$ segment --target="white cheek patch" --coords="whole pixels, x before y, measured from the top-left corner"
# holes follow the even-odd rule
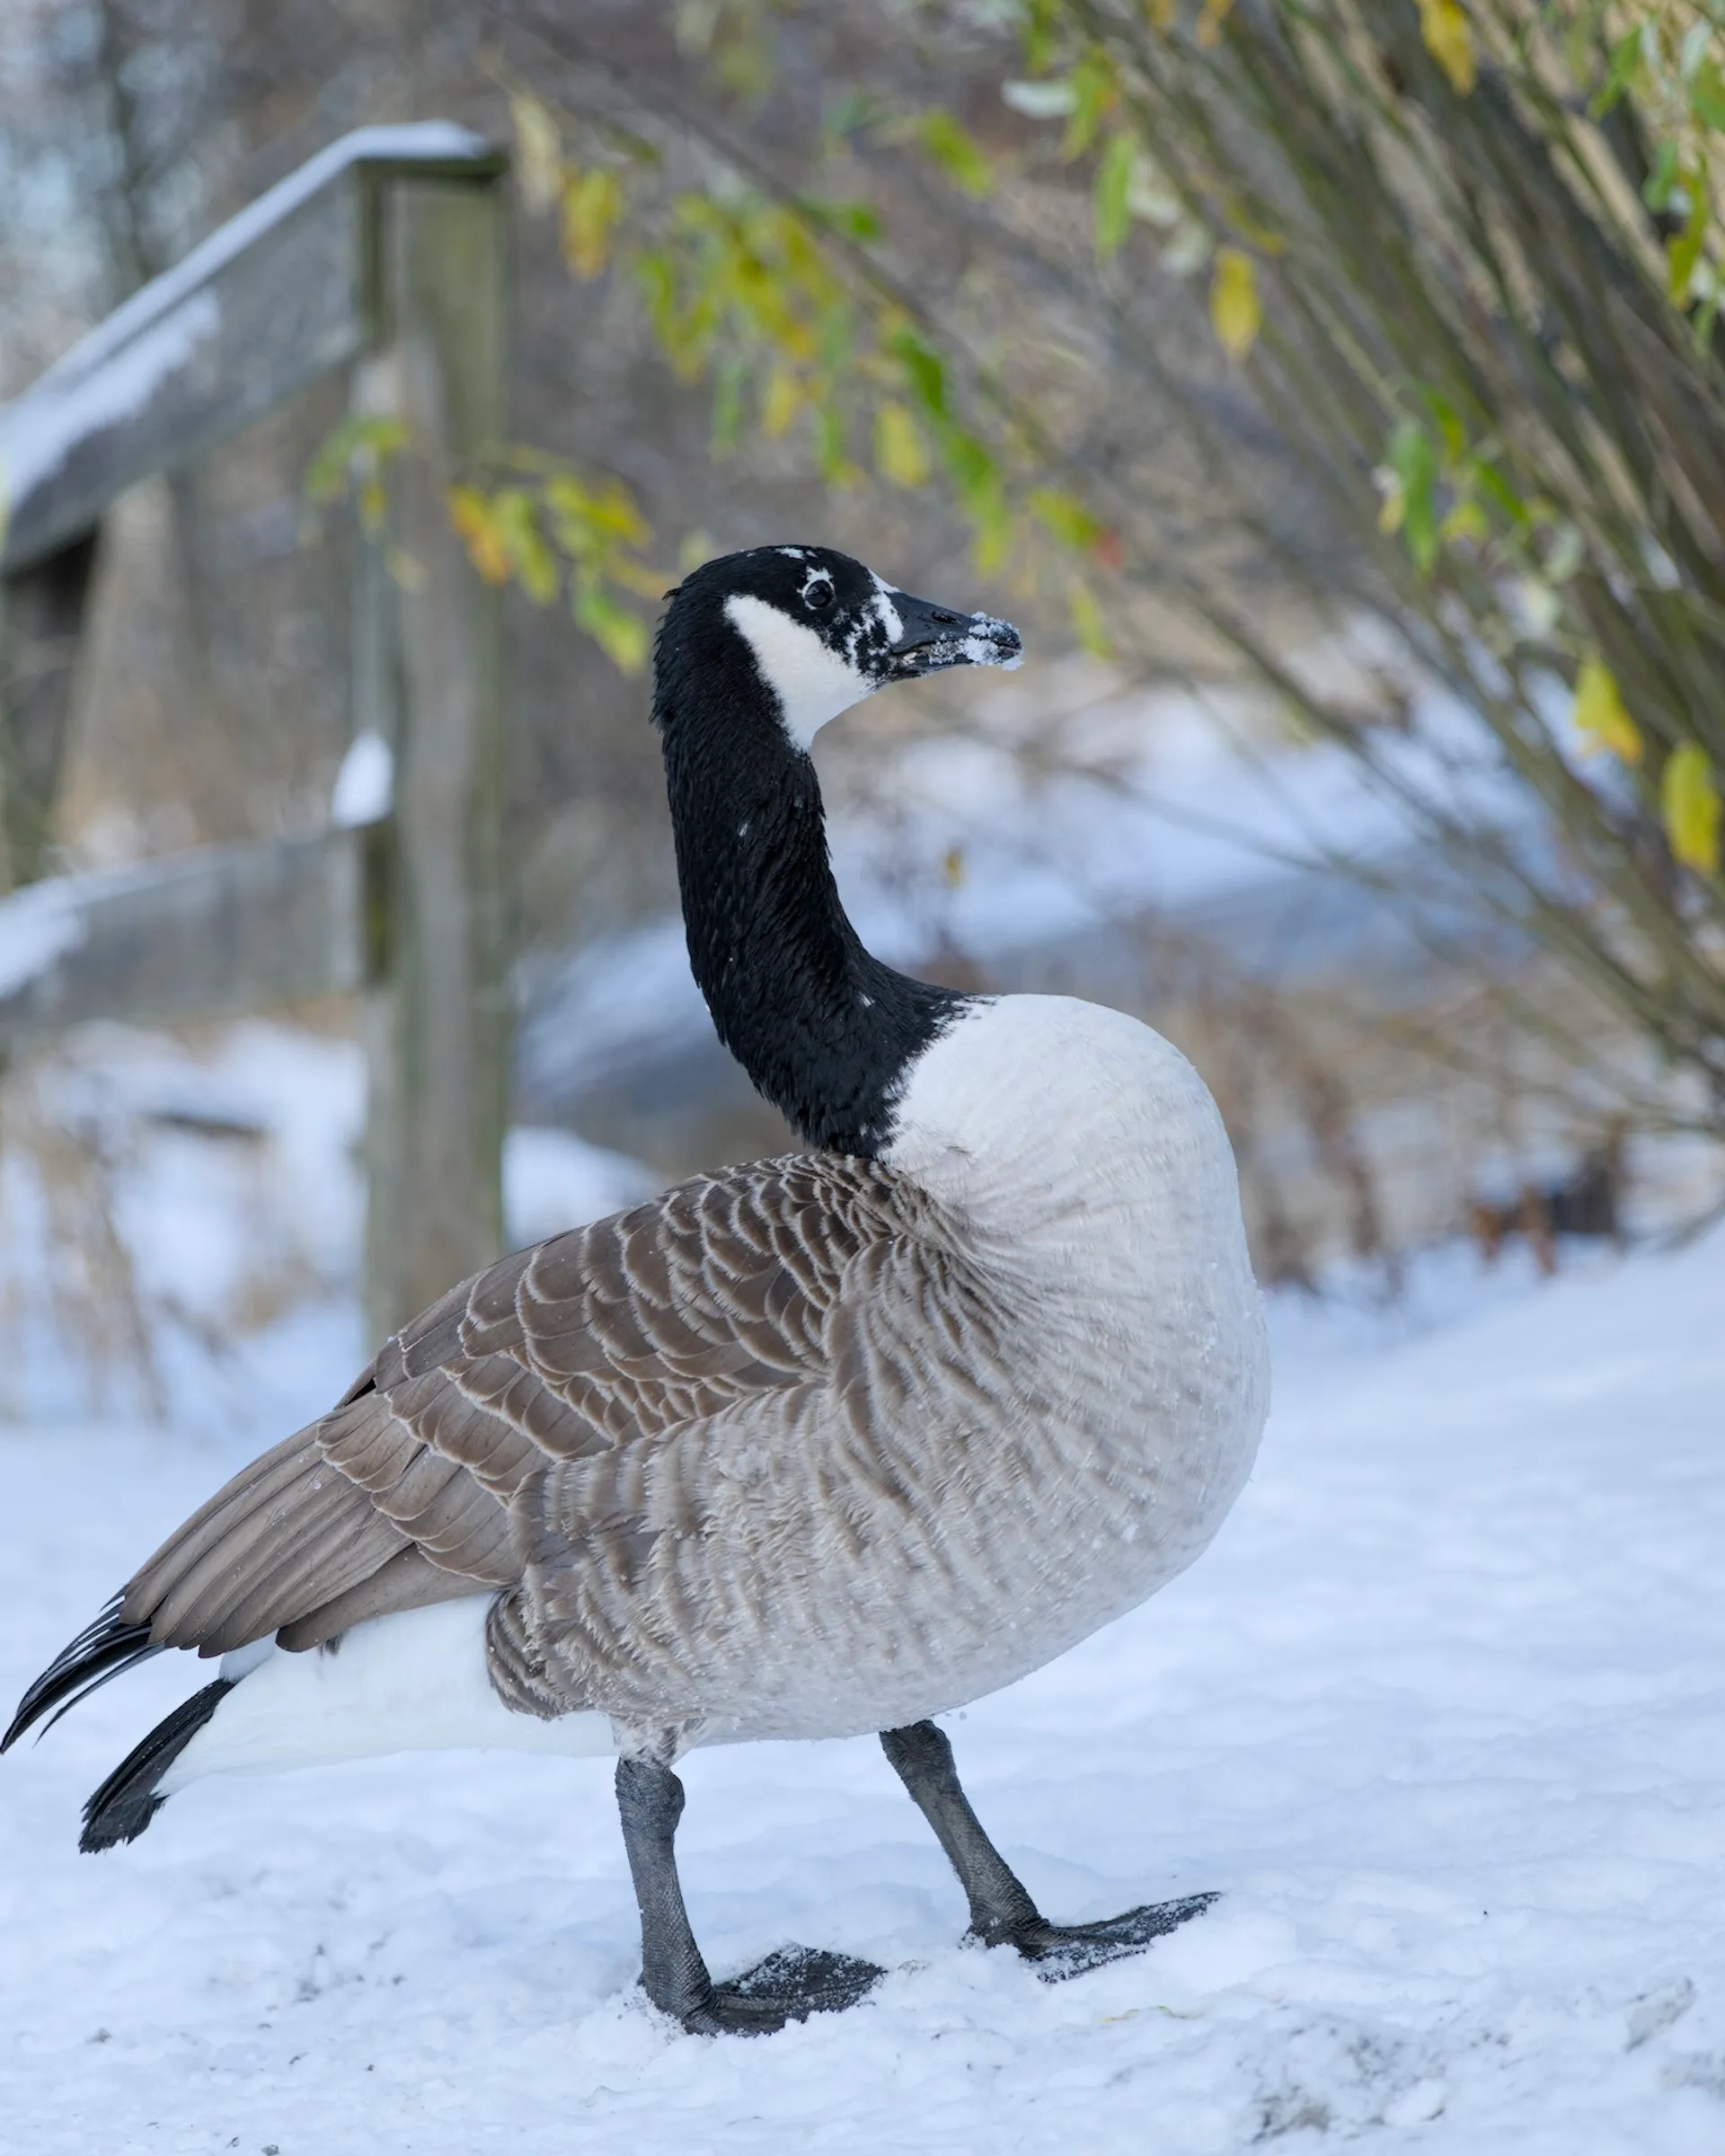
[[[877,685],[827,644],[815,630],[753,595],[732,594],[724,600],[727,617],[749,645],[763,679],[778,698],[784,729],[796,746],[806,750],[823,725],[871,694]]]

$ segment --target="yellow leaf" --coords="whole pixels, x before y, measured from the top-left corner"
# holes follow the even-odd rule
[[[796,376],[785,369],[776,369],[770,377],[762,407],[762,430],[771,438],[782,437],[788,429],[802,403],[802,392]]]
[[[1217,337],[1231,358],[1238,361],[1248,353],[1256,339],[1261,324],[1261,307],[1258,292],[1254,264],[1250,257],[1236,248],[1224,247],[1216,252],[1210,293],[1211,319]]]
[[[1154,31],[1166,32],[1172,26],[1175,17],[1175,0],[1144,0],[1144,13],[1148,25]]]
[[[882,404],[876,416],[873,447],[875,466],[890,483],[911,490],[926,484],[931,468],[928,451],[921,430],[908,408],[896,401]]]
[[[1233,0],[1205,0],[1195,27],[1196,40],[1199,46],[1207,49],[1215,48],[1219,40],[1222,25],[1231,11]]]
[[[1439,526],[1440,536],[1446,541],[1484,542],[1491,537],[1491,526],[1480,504],[1471,498],[1464,498],[1455,502]]]
[[[447,504],[451,525],[464,543],[476,571],[486,583],[499,586],[507,580],[509,570],[508,552],[485,496],[479,490],[466,486],[453,486],[447,490]]]
[[[545,107],[531,96],[520,95],[511,98],[511,112],[517,145],[517,166],[524,207],[532,214],[539,214],[551,208],[557,199],[562,182],[562,150],[558,125]]]
[[[566,261],[578,277],[588,279],[602,272],[608,258],[610,234],[623,208],[623,190],[616,174],[602,168],[571,174],[565,182],[562,196],[562,247]]]
[[[555,596],[559,582],[555,560],[542,533],[537,506],[525,490],[512,487],[500,490],[491,501],[491,515],[509,565],[533,602],[544,605]]]
[[[1476,84],[1477,67],[1473,37],[1465,13],[1458,0],[1419,0],[1422,38],[1427,49],[1443,70],[1458,94],[1468,95]]]
[[[963,883],[965,875],[965,855],[962,847],[955,846],[947,851],[943,858],[942,870],[945,883],[949,888],[957,888]]]
[[[1641,732],[1623,705],[1614,676],[1598,658],[1589,658],[1581,664],[1577,678],[1572,720],[1588,755],[1607,751],[1627,764],[1639,764],[1645,750]]]
[[[1661,806],[1664,824],[1674,857],[1684,865],[1703,874],[1717,874],[1721,865],[1721,798],[1707,755],[1697,744],[1685,742],[1667,760],[1661,781]]]

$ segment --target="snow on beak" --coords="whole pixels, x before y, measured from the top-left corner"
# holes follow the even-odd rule
[[[889,647],[896,678],[915,678],[958,666],[994,666],[1011,670],[1022,663],[1023,649],[1020,634],[1009,623],[981,614],[962,614],[895,590],[882,595],[898,617],[898,629]]]

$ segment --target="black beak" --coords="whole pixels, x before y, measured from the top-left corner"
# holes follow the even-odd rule
[[[889,647],[897,678],[914,678],[965,664],[1015,667],[1024,656],[1022,638],[1010,623],[981,614],[961,614],[894,590],[886,596],[899,619],[900,630]]]

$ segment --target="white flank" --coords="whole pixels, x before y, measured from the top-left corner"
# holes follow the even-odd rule
[[[827,643],[816,630],[793,619],[780,609],[752,595],[733,594],[724,601],[727,616],[749,645],[764,681],[777,698],[785,731],[799,747],[807,750],[821,727],[871,693],[876,685]]]
[[[489,1749],[579,1756],[606,1755],[615,1751],[608,1717],[587,1711],[548,1721],[507,1709],[490,1683],[484,1651],[484,1623],[492,1596],[483,1594],[379,1618],[352,1628],[336,1647],[292,1655],[270,1644],[250,1647],[224,1660],[222,1674],[241,1680],[165,1773],[158,1788],[165,1796],[206,1775],[226,1772],[267,1772],[420,1750]]]

